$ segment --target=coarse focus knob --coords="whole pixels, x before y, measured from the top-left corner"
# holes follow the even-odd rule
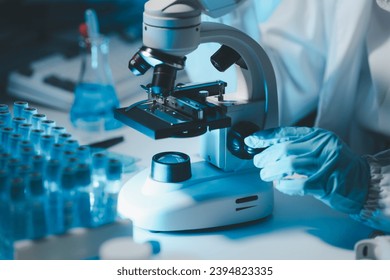
[[[232,127],[228,133],[227,138],[227,148],[231,153],[239,158],[244,159],[251,159],[257,154],[264,150],[263,148],[258,149],[254,149],[249,147],[245,145],[244,140],[246,137],[251,135],[260,129],[256,124],[247,121],[243,121],[236,124]]]

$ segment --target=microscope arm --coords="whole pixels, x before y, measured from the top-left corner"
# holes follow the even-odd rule
[[[275,74],[271,63],[267,55],[261,46],[253,39],[244,33],[234,28],[218,23],[204,22],[201,26],[200,39],[201,43],[215,42],[229,47],[237,52],[245,63],[247,69],[241,68],[243,74],[247,85],[247,91],[238,93],[241,100],[250,102],[263,100],[265,105],[264,111],[267,116],[265,121],[261,127],[266,128],[273,127],[278,125],[278,105]],[[272,115],[267,113],[272,111]]]
[[[250,167],[252,165],[251,161],[242,161],[241,156],[243,145],[243,138],[246,133],[252,133],[256,130],[278,126],[278,104],[275,75],[270,60],[260,45],[250,37],[244,33],[234,28],[222,24],[205,22],[201,24],[200,37],[200,43],[215,42],[227,46],[236,52],[244,63],[238,63],[245,66],[240,68],[245,80],[246,88],[243,86],[239,87],[236,98],[230,102],[229,98],[229,94],[225,95],[225,100],[217,104],[226,107],[227,114],[231,119],[231,128],[227,128],[210,131],[202,136],[201,141],[201,156],[207,161],[221,169],[227,171]],[[232,150],[232,146],[239,145],[237,153]],[[235,136],[240,133],[240,136],[232,140],[231,135]],[[233,131],[237,129],[239,133]]]

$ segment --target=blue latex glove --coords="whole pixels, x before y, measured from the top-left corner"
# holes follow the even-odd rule
[[[355,154],[344,142],[331,132],[318,128],[296,127],[284,127],[256,132],[245,139],[245,144],[252,148],[268,148],[254,157],[254,165],[261,169],[260,174],[262,181],[273,181],[276,188],[284,193],[292,195],[312,195],[327,204],[331,207],[349,214],[357,214],[366,200],[370,183],[370,169],[366,159]]]

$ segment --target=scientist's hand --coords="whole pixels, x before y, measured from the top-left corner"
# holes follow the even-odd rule
[[[252,148],[268,148],[254,157],[254,165],[261,169],[260,174],[262,181],[273,181],[276,188],[284,193],[292,195],[312,195],[332,207],[345,213],[354,214],[360,211],[366,199],[370,182],[370,169],[366,159],[353,153],[347,145],[333,133],[319,128],[295,127],[282,127],[258,132],[244,139],[245,144]]]

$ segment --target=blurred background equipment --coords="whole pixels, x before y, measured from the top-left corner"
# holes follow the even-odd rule
[[[103,0],[57,0],[53,1],[43,0],[0,0],[0,60],[2,64],[0,71],[0,100],[8,100],[7,92],[12,95],[42,103],[46,101],[47,105],[56,106],[61,109],[69,109],[72,103],[75,80],[78,78],[80,64],[78,27],[84,20],[85,9],[93,8],[99,16],[100,30],[102,34],[107,34],[111,40],[110,46],[113,54],[118,54],[110,57],[110,61],[116,86],[120,98],[132,91],[137,90],[142,82],[137,81],[128,74],[126,62],[122,65],[123,59],[132,43],[139,40],[141,36],[142,13],[145,0],[124,1],[120,0],[109,1]],[[59,102],[52,104],[58,98]],[[130,81],[125,78],[129,77]]]

